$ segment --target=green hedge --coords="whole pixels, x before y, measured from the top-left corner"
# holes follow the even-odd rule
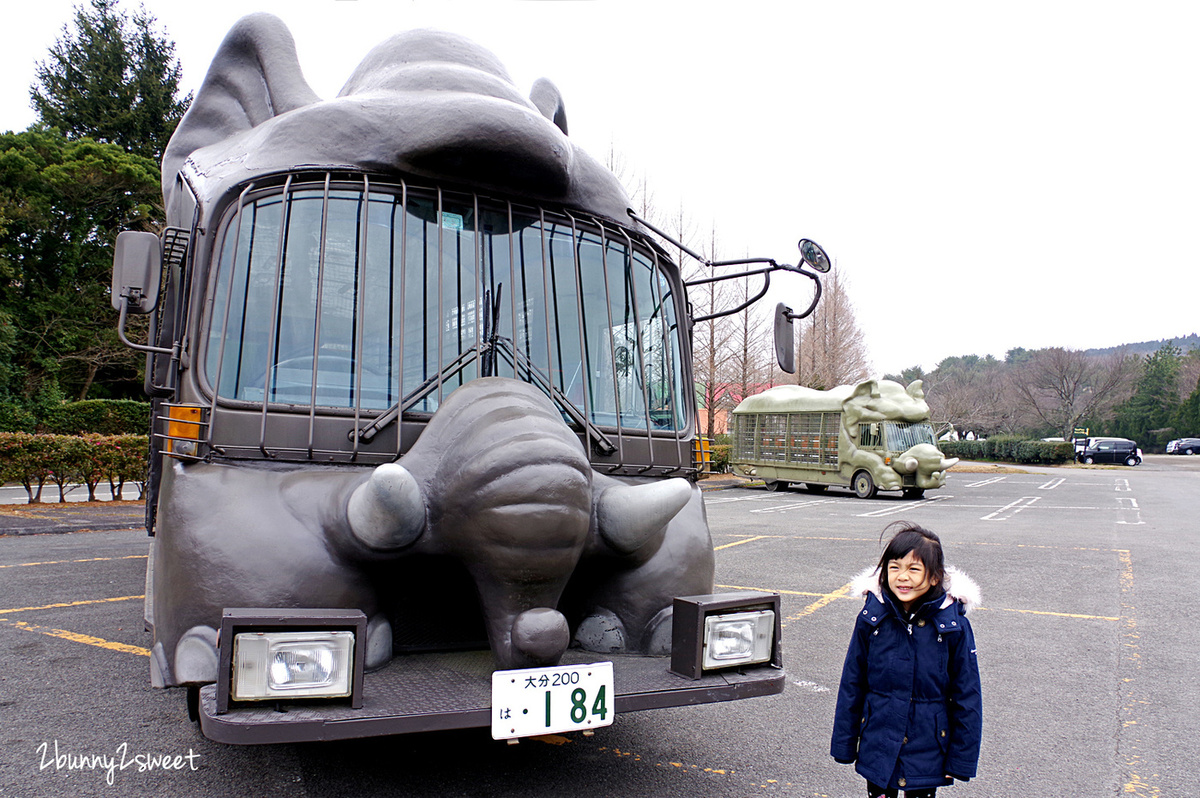
[[[1073,444],[1069,442],[1053,442],[1025,439],[1018,436],[995,436],[986,440],[940,441],[939,446],[947,456],[979,461],[992,461],[1028,464],[1054,465],[1073,461],[1075,453]]]
[[[36,431],[37,420],[34,414],[20,405],[10,402],[0,402],[0,432],[23,432],[32,433]]]
[[[725,473],[728,469],[730,461],[732,446],[727,444],[714,444],[711,448],[711,471],[714,473]]]
[[[48,410],[44,405],[33,407],[11,402],[0,402],[0,432],[16,432],[76,435],[91,433],[106,435],[142,435],[148,431],[151,406],[148,402],[129,400],[85,400],[51,405]]]
[[[39,423],[39,431],[50,434],[69,435],[79,435],[90,433],[110,436],[119,435],[145,435],[148,429],[151,407],[149,403],[131,400],[86,400],[63,404],[51,410]]]
[[[59,502],[66,502],[66,485],[83,483],[88,488],[88,501],[95,501],[97,487],[107,480],[112,498],[118,498],[125,483],[137,483],[141,499],[143,495],[147,462],[148,438],[143,435],[92,435],[74,436],[0,432],[0,482],[18,482],[26,488],[29,503],[40,503],[44,485],[50,482],[59,488]]]

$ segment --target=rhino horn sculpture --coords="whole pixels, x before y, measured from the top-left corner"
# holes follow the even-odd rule
[[[894,469],[901,473],[916,473],[917,488],[931,488],[940,486],[939,475],[959,462],[959,458],[946,458],[936,446],[926,443],[915,445],[898,457],[893,465]]]
[[[655,549],[661,544],[668,522],[678,514],[690,499],[690,486],[684,479],[676,478],[667,481],[642,485],[619,485],[610,487],[599,494],[596,504],[597,525],[600,537],[616,552],[623,555],[631,555],[646,547]]]
[[[392,551],[404,548],[414,542],[425,529],[425,510],[420,488],[412,474],[400,464],[390,463],[376,467],[367,481],[353,491],[347,505],[347,520],[352,534],[362,544],[375,551]]]

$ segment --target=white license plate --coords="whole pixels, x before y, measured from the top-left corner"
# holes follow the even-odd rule
[[[612,662],[601,662],[592,664],[495,671],[492,676],[492,737],[497,740],[594,728],[612,724],[615,715]]]

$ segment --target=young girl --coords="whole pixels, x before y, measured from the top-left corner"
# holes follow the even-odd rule
[[[981,696],[974,637],[965,613],[980,602],[979,587],[963,573],[945,566],[939,536],[917,525],[899,521],[883,531],[895,530],[878,564],[859,575],[852,584],[853,595],[866,595],[866,601],[858,616],[844,665],[836,707],[830,754],[842,764],[856,763],[856,771],[868,781],[868,796],[896,798],[901,789],[907,798],[933,798],[938,787],[975,777],[981,737]]]

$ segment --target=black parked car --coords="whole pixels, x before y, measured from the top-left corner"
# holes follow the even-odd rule
[[[1090,438],[1084,448],[1078,453],[1077,458],[1080,462],[1087,464],[1100,463],[1123,463],[1129,466],[1136,466],[1142,462],[1142,454],[1136,443],[1131,440],[1120,438]]]
[[[1200,454],[1200,438],[1183,438],[1170,441],[1167,445],[1166,452],[1169,454],[1183,454],[1187,455]]]

